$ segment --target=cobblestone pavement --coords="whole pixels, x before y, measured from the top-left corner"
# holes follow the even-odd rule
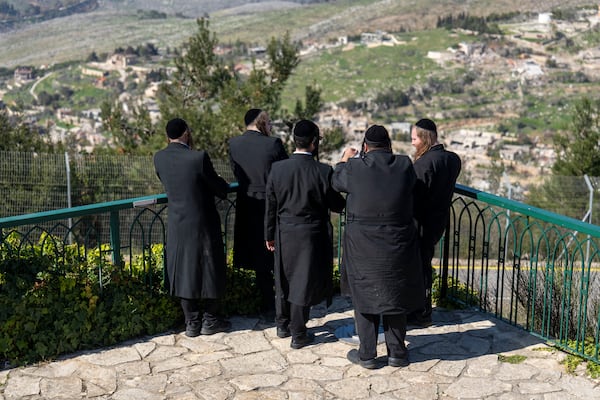
[[[424,329],[410,329],[407,336],[411,364],[404,368],[387,367],[384,343],[378,346],[381,367],[370,371],[348,361],[345,355],[357,346],[339,339],[333,333],[353,323],[353,310],[345,298],[337,297],[331,308],[314,307],[311,312],[310,331],[316,334],[316,343],[296,351],[290,348],[290,339],[277,338],[273,324],[256,318],[232,317],[232,332],[189,338],[180,331],[124,343],[117,347],[68,356],[56,361],[33,366],[0,371],[0,400],[19,399],[87,399],[142,400],[245,399],[430,399],[532,399],[539,400],[600,399],[600,382],[586,377],[581,368],[572,376],[560,362],[567,356],[521,330],[477,312],[434,310],[434,326]],[[520,355],[526,357],[521,363],[513,364],[499,360],[499,355]]]

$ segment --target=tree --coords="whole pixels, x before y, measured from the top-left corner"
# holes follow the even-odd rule
[[[600,176],[600,99],[595,100],[584,98],[575,103],[571,117],[571,121],[566,133],[554,135],[554,143],[557,159],[552,168],[552,174],[541,184],[531,189],[526,202],[532,205],[579,219],[587,212],[588,204],[588,191],[583,176]],[[599,206],[596,200],[592,215],[599,216]]]
[[[148,111],[143,105],[128,104],[127,106],[131,111],[131,117],[126,117],[123,111],[123,105],[120,101],[110,102],[106,101],[101,104],[101,110],[100,115],[102,122],[104,131],[112,138],[115,151],[120,154],[152,154],[156,148],[160,147],[158,141],[158,137],[163,138],[162,134],[157,136]],[[97,149],[97,152],[105,152],[106,149]]]
[[[216,157],[225,157],[227,150],[227,139],[243,131],[243,116],[249,107],[259,107],[265,109],[273,116],[279,111],[281,100],[281,93],[289,77],[299,62],[297,47],[291,43],[288,33],[281,39],[271,39],[267,48],[266,68],[258,68],[255,61],[248,77],[241,76],[212,50],[219,44],[215,34],[210,32],[208,19],[197,19],[198,32],[184,44],[175,61],[176,69],[170,82],[161,85],[158,100],[163,122],[175,117],[184,118],[192,128],[195,147],[205,149]]]
[[[575,104],[570,126],[567,134],[557,134],[554,139],[554,144],[557,156],[557,159],[552,168],[554,175],[573,176],[581,176],[585,175],[596,176],[600,176],[600,99],[592,100],[588,98],[583,98]]]
[[[316,84],[305,86],[305,105],[303,106],[301,101],[298,99],[295,107],[294,116],[289,118],[296,120],[303,119],[313,119],[323,106],[323,102],[321,98],[321,94],[322,90]]]
[[[319,151],[323,153],[330,153],[339,150],[345,143],[345,137],[343,131],[340,126],[323,131],[322,134],[323,138],[319,146]]]
[[[0,110],[0,151],[29,152],[40,152],[51,153],[62,150],[61,144],[55,144],[45,141],[43,137],[37,131],[27,124],[18,116],[13,117],[9,117],[6,110]]]

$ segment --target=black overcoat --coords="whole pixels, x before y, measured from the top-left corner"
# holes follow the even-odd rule
[[[264,235],[265,189],[269,172],[273,162],[289,158],[280,138],[267,136],[258,131],[249,130],[242,135],[229,139],[229,156],[232,169],[239,186],[236,204],[236,209],[234,229],[234,244],[233,263],[235,267],[256,270],[273,268],[273,254],[266,249],[263,239]]]
[[[274,164],[269,176],[266,189],[265,240],[275,240],[275,279],[277,293],[291,303],[304,306],[315,305],[326,299],[330,305],[332,290],[332,276],[333,260],[332,227],[330,222],[329,209],[339,213],[343,210],[345,201],[342,195],[331,188],[331,176],[333,172],[331,166],[318,162],[310,154],[292,154],[290,159],[281,161]]]
[[[407,156],[394,155],[387,150],[374,150],[369,152],[362,158],[353,158],[344,163],[337,164],[332,179],[333,189],[347,193],[346,208],[347,220],[344,233],[342,272],[346,275],[354,307],[358,312],[368,314],[392,314],[407,313],[422,307],[424,287],[420,259],[417,230],[413,218],[413,199],[416,177],[411,161]]]
[[[226,198],[228,187],[227,182],[217,175],[208,154],[203,151],[194,151],[179,143],[170,143],[166,148],[156,153],[154,159],[156,172],[164,187],[168,198],[167,257],[166,263],[169,281],[169,290],[172,295],[183,298],[191,299],[220,297],[224,293],[226,268],[220,218],[215,205],[215,196]]]
[[[415,204],[415,216],[422,228],[422,235],[429,245],[433,245],[439,241],[446,227],[449,215],[449,211],[457,178],[461,170],[461,161],[458,155],[445,149],[441,143],[433,146],[418,159],[414,163],[414,167],[417,178],[417,200]]]

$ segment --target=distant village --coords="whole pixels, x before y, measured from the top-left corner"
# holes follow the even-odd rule
[[[463,160],[463,174],[458,180],[477,189],[487,191],[500,189],[491,187],[489,174],[491,165],[495,162],[504,165],[503,185],[512,187],[512,196],[518,199],[525,192],[527,184],[537,182],[553,165],[555,158],[553,147],[532,137],[531,144],[508,144],[503,142],[513,142],[507,133],[494,132],[492,127],[469,127],[451,126],[445,127],[442,122],[439,127],[441,142],[460,155]],[[500,56],[494,50],[481,43],[459,43],[458,47],[427,53],[429,58],[440,63],[456,62],[465,65],[476,65],[480,68],[497,68],[500,63],[524,85],[535,85],[536,80],[543,76],[546,63],[566,64],[576,62],[591,75],[600,76],[600,48],[589,50],[577,55],[571,60],[561,60],[537,52],[526,58],[514,59]],[[56,141],[64,141],[67,137],[80,146],[79,151],[90,151],[96,146],[107,144],[107,139],[102,133],[100,115],[100,109],[89,109],[75,115],[70,109],[57,109],[55,117],[58,123],[49,130],[50,137]],[[82,77],[94,80],[95,85],[102,88],[109,73],[117,72],[125,82],[133,73],[138,81],[143,82],[153,68],[139,64],[135,56],[122,54],[112,54],[103,62],[90,62],[80,67]],[[341,128],[345,134],[347,145],[360,146],[364,131],[372,121],[363,112],[351,112],[334,104],[328,104],[318,116],[318,122],[322,129]],[[551,30],[552,14],[545,13],[539,15],[537,20],[519,25],[519,33],[514,35],[514,40],[525,40],[529,37],[538,38]],[[119,100],[126,106],[134,101],[145,107],[155,122],[160,118],[156,95],[159,83],[150,83],[140,99],[132,99],[129,93],[123,92]],[[410,144],[411,121],[396,121],[386,125],[394,139],[394,151],[412,155]],[[341,37],[323,44],[316,41],[305,42],[300,52],[301,58],[332,47],[348,50],[360,44],[349,42],[347,37]],[[361,33],[360,45],[369,47],[382,46],[402,46],[402,42],[387,32],[378,31]],[[15,69],[13,80],[7,83],[7,90],[33,82],[32,95],[36,84],[45,79],[47,75],[35,76],[31,67],[23,66]],[[249,54],[260,67],[261,56],[267,50],[262,47],[248,48]],[[243,74],[249,72],[252,65],[250,60],[235,65],[236,71]],[[598,24],[600,17],[600,12],[589,16],[580,24]],[[324,160],[337,161],[339,154],[322,155]],[[222,46],[214,50],[220,54],[226,54],[232,49]],[[559,27],[565,31],[580,28],[575,24]],[[434,114],[429,117],[438,120],[444,120],[444,114]],[[492,148],[498,152],[495,161],[489,154]],[[27,115],[35,116],[37,109],[26,110]]]

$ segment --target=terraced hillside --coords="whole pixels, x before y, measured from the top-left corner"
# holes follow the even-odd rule
[[[511,11],[536,12],[549,11],[557,7],[569,7],[590,4],[590,1],[576,0],[561,1],[555,0],[540,1],[534,0],[486,0],[476,1],[454,0],[443,1],[433,0],[345,0],[317,2],[297,1],[186,0],[169,1],[154,0],[99,0],[97,9],[88,13],[80,13],[31,24],[23,24],[8,32],[0,33],[0,66],[11,68],[21,65],[38,65],[56,63],[85,58],[91,51],[109,52],[118,47],[135,46],[150,42],[160,47],[175,47],[195,32],[195,18],[209,15],[212,27],[224,42],[240,40],[261,43],[288,30],[296,40],[335,38],[342,34],[354,35],[364,31],[383,30],[393,32],[405,29],[411,30],[434,26],[439,16],[464,12],[474,15],[486,15]],[[152,10],[165,14],[158,19],[154,13],[142,12]],[[24,4],[19,0],[10,0],[15,4]]]

